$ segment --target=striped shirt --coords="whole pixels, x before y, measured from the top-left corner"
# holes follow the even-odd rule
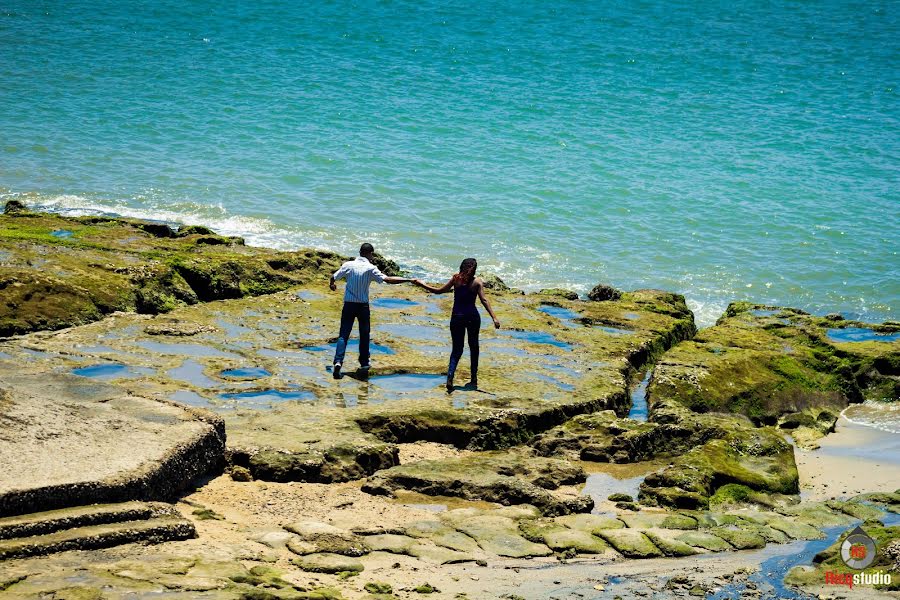
[[[337,280],[346,278],[347,282],[345,287],[344,302],[369,303],[369,286],[373,280],[384,284],[385,277],[378,268],[364,257],[360,256],[354,260],[346,262],[334,273],[333,278]]]

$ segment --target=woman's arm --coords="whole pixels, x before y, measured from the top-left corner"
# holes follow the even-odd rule
[[[447,292],[451,290],[453,286],[453,280],[452,278],[440,288],[429,285],[418,279],[414,279],[414,284],[419,286],[428,291],[435,294],[442,294]]]
[[[483,282],[479,279],[476,279],[475,285],[477,286],[477,291],[479,298],[491,317],[493,321],[495,328],[500,329],[500,323],[492,309],[489,301],[485,294]]]

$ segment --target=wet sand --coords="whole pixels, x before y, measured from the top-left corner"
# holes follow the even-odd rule
[[[887,432],[871,427],[855,423],[842,416],[838,420],[835,432],[820,440],[820,448],[813,451],[796,450],[795,456],[800,476],[801,497],[805,500],[815,500],[836,497],[847,497],[866,492],[897,490],[900,486],[900,434]]]

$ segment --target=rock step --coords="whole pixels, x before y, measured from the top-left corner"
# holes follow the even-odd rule
[[[163,516],[142,520],[111,523],[72,528],[48,534],[0,541],[0,560],[43,555],[71,550],[87,550],[111,547],[124,544],[137,542],[152,543],[189,539],[197,536],[193,523],[180,517]]]
[[[90,505],[28,514],[11,517],[0,518],[0,540],[38,536],[74,528],[113,523],[144,520],[161,516],[178,516],[173,506],[166,504],[135,501],[113,504]]]

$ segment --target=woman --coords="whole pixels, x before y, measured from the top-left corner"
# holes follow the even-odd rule
[[[413,282],[431,293],[440,294],[454,290],[454,299],[450,327],[452,342],[452,350],[448,369],[446,386],[448,393],[453,392],[453,381],[456,368],[463,352],[465,337],[468,333],[468,338],[471,362],[471,380],[467,386],[477,389],[477,376],[479,353],[479,343],[478,339],[481,320],[475,301],[477,296],[492,318],[495,327],[499,329],[500,325],[485,294],[482,279],[475,277],[478,262],[473,258],[466,258],[462,262],[458,273],[441,287],[432,287],[417,279]]]

